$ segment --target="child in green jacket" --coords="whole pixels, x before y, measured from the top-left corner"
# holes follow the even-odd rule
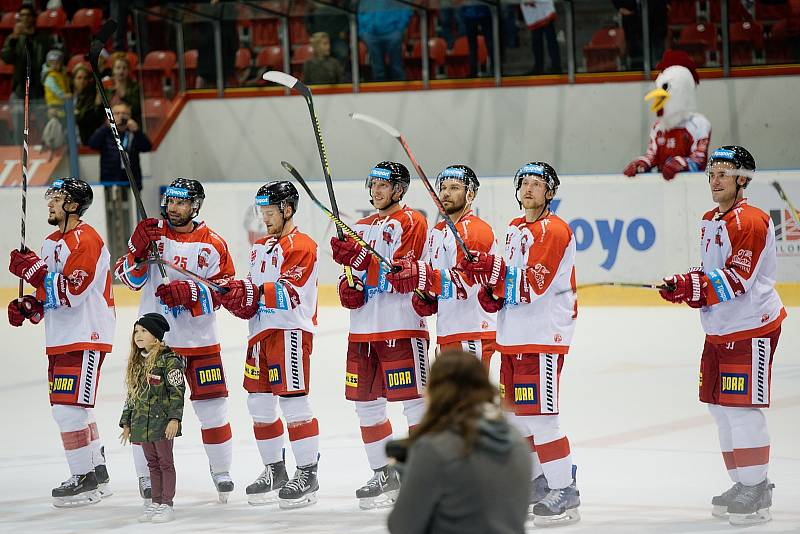
[[[167,522],[173,520],[173,500],[175,493],[176,476],[173,459],[173,438],[180,435],[180,424],[182,416],[185,390],[184,374],[185,360],[162,342],[164,333],[170,329],[166,319],[158,313],[147,313],[136,321],[132,337],[132,345],[126,372],[127,400],[119,423],[123,430],[120,438],[123,445],[128,442],[141,443],[147,460],[152,486],[152,500],[138,521]]]

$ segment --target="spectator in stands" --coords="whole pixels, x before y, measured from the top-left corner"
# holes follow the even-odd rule
[[[106,90],[107,96],[112,107],[119,103],[126,103],[130,109],[130,115],[137,123],[141,123],[141,89],[138,83],[130,78],[130,65],[127,57],[124,52],[118,52],[111,55],[110,61],[112,68],[112,86]]]
[[[81,144],[87,144],[92,134],[105,123],[105,112],[102,106],[101,95],[97,92],[95,82],[87,64],[79,63],[73,70],[73,78],[72,83],[75,119]]]
[[[452,49],[454,45],[456,38],[465,34],[464,24],[460,16],[458,8],[454,6],[455,0],[440,0],[439,5],[438,21],[441,28],[441,36],[446,42],[448,49]]]
[[[491,12],[488,6],[473,0],[467,0],[460,9],[460,15],[464,23],[469,47],[469,60],[470,70],[469,77],[476,77],[478,74],[478,35],[483,35],[487,49],[489,61],[493,59],[493,36]]]
[[[331,7],[317,4],[313,2],[308,5],[308,13],[306,16],[306,24],[309,36],[319,32],[324,32],[328,34],[330,42],[330,55],[339,61],[343,66],[348,67],[349,50],[349,19],[347,15],[341,11]]]
[[[238,7],[236,3],[221,3],[217,0],[211,0],[210,5],[204,7],[203,12],[208,15],[220,21],[223,83],[234,75],[236,64],[236,54],[239,47],[239,38],[236,23],[238,15]],[[201,35],[198,50],[197,74],[195,88],[200,89],[217,87],[217,75],[215,41],[213,37],[214,25],[210,22],[200,23]]]
[[[625,37],[628,60],[628,69],[633,70],[641,70],[643,66],[643,50],[642,15],[639,0],[612,0],[614,6],[618,11]],[[650,47],[650,64],[655,65],[661,58],[665,50],[667,33],[667,15],[668,9],[667,0],[648,0],[648,20]]]
[[[314,55],[303,64],[303,79],[306,84],[337,84],[343,82],[343,69],[341,63],[331,56],[331,44],[328,34],[324,32],[318,32],[313,34],[310,40]]]
[[[426,411],[421,422],[412,432],[406,449],[396,442],[387,444],[387,453],[405,464],[401,469],[402,485],[395,505],[388,519],[389,531],[395,534],[414,534],[452,532],[481,534],[491,532],[524,534],[530,489],[531,455],[529,446],[505,418],[500,407],[498,390],[490,383],[487,370],[478,357],[462,351],[450,351],[440,355],[431,367],[426,397]]]
[[[147,17],[133,10],[132,8],[145,8],[148,3],[144,0],[110,0],[109,5],[109,13],[111,18],[118,22],[117,28],[114,35],[113,48],[116,51],[128,51],[128,27],[127,22],[130,16],[133,15],[133,22],[135,23],[138,16],[138,29],[134,23],[134,31],[138,31],[137,39],[141,47],[141,54],[147,54],[149,41],[147,33]]]
[[[14,67],[12,82],[12,93],[9,100],[9,104],[12,112],[15,132],[15,143],[21,144],[23,131],[26,69],[26,45],[30,45],[31,63],[30,97],[31,101],[30,108],[31,114],[43,119],[44,107],[37,101],[43,98],[43,89],[40,73],[48,51],[52,48],[52,39],[50,35],[37,31],[35,27],[36,13],[32,4],[24,3],[19,8],[16,15],[17,21],[10,35],[6,38],[0,56],[5,63]]]
[[[66,141],[66,129],[64,103],[67,98],[71,97],[70,88],[70,82],[64,66],[64,53],[58,49],[54,49],[47,52],[46,61],[42,68],[41,77],[44,88],[48,120],[42,133],[42,144],[51,150],[59,149]]]
[[[374,0],[359,3],[358,23],[360,36],[367,46],[372,70],[372,77],[373,81],[402,80],[406,79],[403,56],[403,45],[404,35],[412,15],[411,9],[396,0]]]
[[[112,106],[112,110],[122,145],[128,154],[132,171],[139,191],[142,187],[142,176],[139,158],[139,153],[148,152],[152,149],[152,144],[146,135],[140,130],[138,122],[131,118],[131,107],[125,102],[120,102]],[[88,142],[88,146],[100,152],[100,176],[101,182],[127,182],[127,178],[113,134],[109,125],[105,124],[96,130]]]
[[[532,74],[537,75],[547,73],[559,73],[561,69],[560,49],[557,41],[555,24],[556,14],[554,2],[550,0],[522,4],[522,13],[526,24],[531,31],[531,40],[534,57],[534,67]],[[550,70],[545,70],[544,53],[545,39],[547,43],[547,47],[550,60]]]

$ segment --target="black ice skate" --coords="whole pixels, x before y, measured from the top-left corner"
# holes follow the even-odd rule
[[[101,498],[98,490],[98,486],[94,471],[91,471],[83,475],[74,475],[64,482],[58,487],[52,490],[53,503],[55,507],[63,508],[85,506],[99,502]]]
[[[139,489],[141,498],[143,499],[144,505],[146,507],[152,503],[152,499],[151,480],[149,476],[139,477]]]
[[[256,480],[246,488],[246,492],[249,504],[256,506],[278,502],[278,491],[287,483],[288,479],[284,461],[283,460],[278,462],[266,465],[264,470]]]
[[[213,482],[218,493],[218,498],[220,503],[227,503],[229,496],[234,490],[234,484],[230,475],[227,471],[215,473],[210,469]]]
[[[740,491],[728,508],[729,521],[731,525],[752,525],[764,523],[771,520],[770,508],[772,503],[772,490],[775,486],[768,479],[754,486],[741,485]]]
[[[318,491],[319,487],[317,475],[317,463],[308,466],[298,467],[292,479],[287,482],[284,487],[279,490],[279,506],[284,509],[299,508],[311,505],[317,502],[316,492]]]
[[[741,490],[742,484],[737,482],[730,488],[721,494],[713,497],[712,500],[712,515],[719,518],[728,519],[728,508],[733,502]]]
[[[389,507],[393,505],[397,498],[400,487],[400,480],[397,472],[392,466],[388,466],[375,470],[372,478],[362,487],[356,491],[356,495],[359,500],[359,507],[362,509],[369,509]]]
[[[105,460],[104,447],[101,447],[100,453],[102,458],[103,463],[94,467],[94,471],[98,486],[98,490],[102,499],[113,495],[113,491],[110,486],[110,479],[106,465]]]
[[[547,481],[543,473],[531,481],[531,487],[529,501],[529,514],[533,514],[533,506],[547,496],[550,491]]]

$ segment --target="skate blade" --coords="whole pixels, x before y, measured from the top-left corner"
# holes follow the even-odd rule
[[[363,498],[359,499],[359,508],[366,510],[381,508],[387,508],[393,506],[396,501],[399,490],[390,490],[377,497],[371,498]]]
[[[247,496],[249,504],[255,506],[261,506],[266,505],[273,504],[277,503],[279,499],[278,496],[279,489],[263,493],[249,494]]]
[[[722,519],[728,519],[727,506],[720,505],[716,505],[712,507],[712,516]]]
[[[98,485],[98,490],[100,494],[101,499],[104,499],[113,495],[114,493],[109,483],[102,483]]]
[[[218,494],[218,501],[220,504],[224,504],[228,502],[229,498],[229,496],[234,492],[232,491],[219,491]]]
[[[316,492],[312,492],[300,498],[296,499],[279,499],[279,507],[282,509],[290,509],[301,508],[315,504],[317,500]]]
[[[753,525],[765,523],[771,520],[770,508],[759,509],[756,513],[750,514],[737,514],[729,513],[728,517],[730,524],[736,526],[749,525]]]
[[[146,508],[152,503],[152,499],[148,498],[143,498],[143,507]]]
[[[74,508],[86,506],[100,502],[101,496],[97,490],[92,490],[75,496],[67,497],[53,497],[53,503],[54,507],[61,508]]]
[[[533,521],[535,526],[545,528],[563,526],[578,522],[581,518],[580,514],[577,508],[571,508],[573,509],[568,509],[562,514],[551,516],[545,516],[533,515]]]

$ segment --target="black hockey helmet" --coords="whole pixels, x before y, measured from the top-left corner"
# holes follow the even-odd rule
[[[292,215],[296,213],[299,202],[299,194],[293,183],[286,181],[272,181],[260,187],[257,192],[255,199],[255,207],[261,206],[276,205],[282,211],[286,204],[292,205]]]
[[[68,178],[57,178],[45,192],[45,198],[50,199],[53,195],[60,194],[65,195],[65,203],[70,202],[78,203],[77,209],[67,214],[76,214],[78,217],[82,216],[93,202],[93,192],[90,185],[86,182],[78,178]]]
[[[467,190],[476,194],[480,185],[478,178],[474,171],[469,166],[458,164],[450,165],[440,172],[436,180],[436,189],[440,190],[443,181],[453,179],[463,182]]]
[[[560,185],[560,181],[554,168],[545,162],[530,162],[519,168],[514,177],[514,181],[515,191],[519,191],[522,183],[522,179],[527,176],[535,176],[541,179],[547,186],[549,190],[556,191]]]
[[[396,191],[400,192],[402,197],[405,193],[410,185],[410,175],[408,170],[403,164],[389,161],[384,161],[375,165],[368,175],[364,186],[369,190],[374,179],[390,181]]]
[[[746,177],[746,184],[742,187],[746,187],[755,175],[756,165],[754,158],[749,151],[742,147],[737,145],[726,145],[714,150],[708,160],[707,169],[710,170],[714,163],[721,162],[728,162],[734,164],[738,170],[734,174]]]
[[[163,217],[167,218],[167,202],[168,198],[177,198],[188,199],[192,201],[193,212],[192,217],[196,217],[199,213],[205,198],[204,188],[200,182],[196,180],[183,178],[177,178],[167,187],[161,199],[161,212]]]

